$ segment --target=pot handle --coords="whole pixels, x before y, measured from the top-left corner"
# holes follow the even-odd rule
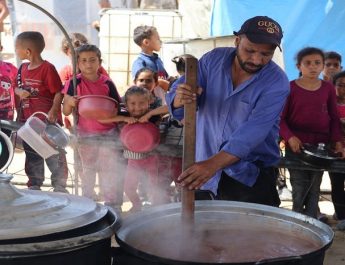
[[[34,112],[27,120],[27,122],[31,121],[33,118],[35,116],[39,114],[40,114],[46,117],[47,119],[48,117],[48,115],[46,113],[38,111],[39,112]]]
[[[38,111],[39,112],[35,112],[29,117],[37,116],[35,115],[40,114],[46,117],[47,119],[48,117],[48,115],[46,113]]]
[[[286,262],[292,262],[297,261],[302,259],[302,257],[300,256],[290,256],[288,257],[282,257],[270,259],[264,259],[256,262],[255,265],[266,264],[275,263],[280,264],[278,263],[286,264]]]

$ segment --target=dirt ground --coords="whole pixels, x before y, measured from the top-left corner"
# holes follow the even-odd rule
[[[323,213],[327,214],[329,221],[329,225],[333,228],[335,232],[335,236],[332,244],[330,248],[326,251],[326,255],[324,265],[345,265],[345,231],[337,231],[334,229],[336,224],[332,217],[334,210],[333,206],[330,200],[329,191],[329,180],[328,176],[324,176],[324,180],[321,186],[321,189],[324,190],[326,195],[323,195],[319,204],[320,208]],[[13,182],[17,187],[21,189],[26,188],[25,183],[27,180],[23,169],[24,167],[24,153],[21,151],[16,149],[15,151],[14,158],[7,172],[13,174],[12,184]],[[75,181],[73,167],[73,162],[71,162],[69,165],[70,174],[68,184],[69,193],[76,194],[75,185]],[[283,201],[281,207],[286,208],[290,210],[292,205],[291,200],[288,199]],[[71,149],[67,149],[67,160],[69,161],[73,161],[73,157],[73,153]],[[47,178],[45,182],[45,187],[42,188],[48,192],[51,188],[50,184],[50,180]],[[126,201],[122,207],[124,212],[128,211],[131,206],[130,202]]]
[[[330,248],[326,251],[326,255],[324,263],[324,265],[344,265],[345,263],[345,232],[343,231],[335,231],[335,236],[332,244]],[[330,225],[334,227],[335,223],[335,222],[330,221]],[[329,216],[330,220],[331,216]]]

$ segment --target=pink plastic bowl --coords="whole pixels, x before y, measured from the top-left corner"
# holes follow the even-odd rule
[[[106,119],[111,117],[117,114],[117,110],[118,102],[112,98],[106,96],[98,95],[87,95],[79,97],[78,110],[79,115],[87,119]]]
[[[142,153],[149,152],[153,150],[159,144],[160,140],[160,135],[159,130],[154,124],[147,122],[149,123],[142,123],[128,124],[123,127],[120,134],[120,138],[124,146],[129,150],[133,152]]]

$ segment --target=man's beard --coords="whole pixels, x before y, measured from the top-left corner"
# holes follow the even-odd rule
[[[237,48],[236,53],[237,59],[241,68],[246,72],[251,74],[255,73],[259,71],[263,68],[263,65],[256,65],[252,63],[244,62],[241,58],[239,54],[238,49]],[[250,68],[247,67],[250,66]]]

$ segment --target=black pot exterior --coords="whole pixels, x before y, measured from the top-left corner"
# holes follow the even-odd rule
[[[199,263],[184,262],[180,261],[162,261],[159,257],[154,257],[143,259],[142,256],[138,253],[140,255],[131,254],[134,252],[128,252],[125,247],[112,248],[112,252],[113,260],[112,265],[134,265],[132,264],[141,265],[195,265]],[[325,253],[325,249],[322,249],[308,256],[306,256],[301,259],[282,260],[270,261],[266,261],[247,263],[223,263],[221,264],[234,265],[287,265],[323,265],[324,257]],[[209,265],[209,263],[202,263],[202,265]]]
[[[74,249],[66,252],[60,253],[42,253],[39,255],[34,255],[30,257],[0,257],[0,264],[3,265],[68,265],[111,265],[111,242],[110,238],[107,238],[94,243],[90,246],[78,249]]]

